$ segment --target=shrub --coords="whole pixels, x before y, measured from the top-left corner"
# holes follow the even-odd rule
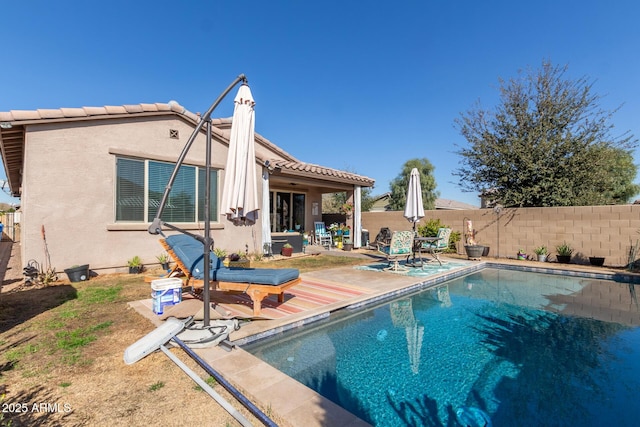
[[[417,232],[419,236],[426,237],[433,237],[437,236],[439,228],[451,228],[450,226],[442,224],[440,219],[429,219],[426,224],[417,227]],[[456,252],[456,247],[457,242],[461,240],[461,233],[457,231],[452,230],[449,242],[449,247],[447,253]]]

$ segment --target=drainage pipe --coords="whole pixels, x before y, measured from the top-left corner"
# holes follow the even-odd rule
[[[278,425],[265,414],[222,376],[221,374],[216,371],[183,342],[178,338],[174,336],[173,341],[177,343],[180,347],[210,375],[228,391],[259,420],[266,426],[271,427],[278,427]]]

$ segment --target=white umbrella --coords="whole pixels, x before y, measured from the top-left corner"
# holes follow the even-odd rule
[[[425,216],[422,198],[422,191],[420,181],[420,175],[417,168],[413,168],[410,175],[409,183],[407,193],[405,210],[404,211],[404,216],[409,221],[413,223],[413,229],[415,232],[416,223]]]
[[[229,148],[226,166],[221,209],[221,214],[236,225],[254,225],[258,217],[258,211],[259,207],[256,180],[256,171],[254,139],[254,100],[248,85],[242,84],[234,100],[235,105],[230,134]]]

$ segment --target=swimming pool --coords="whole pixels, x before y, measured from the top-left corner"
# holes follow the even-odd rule
[[[438,287],[359,311],[343,310],[329,320],[244,346],[246,350],[370,423],[379,426],[421,425],[430,426],[458,425],[453,420],[475,411],[488,416],[494,426],[626,426],[637,425],[639,413],[637,399],[640,394],[640,313],[635,295],[637,284],[490,268],[453,280]]]

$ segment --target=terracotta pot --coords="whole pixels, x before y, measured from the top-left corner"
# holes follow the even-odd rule
[[[289,257],[291,257],[293,252],[293,248],[288,248],[285,247],[281,248],[281,255]]]

